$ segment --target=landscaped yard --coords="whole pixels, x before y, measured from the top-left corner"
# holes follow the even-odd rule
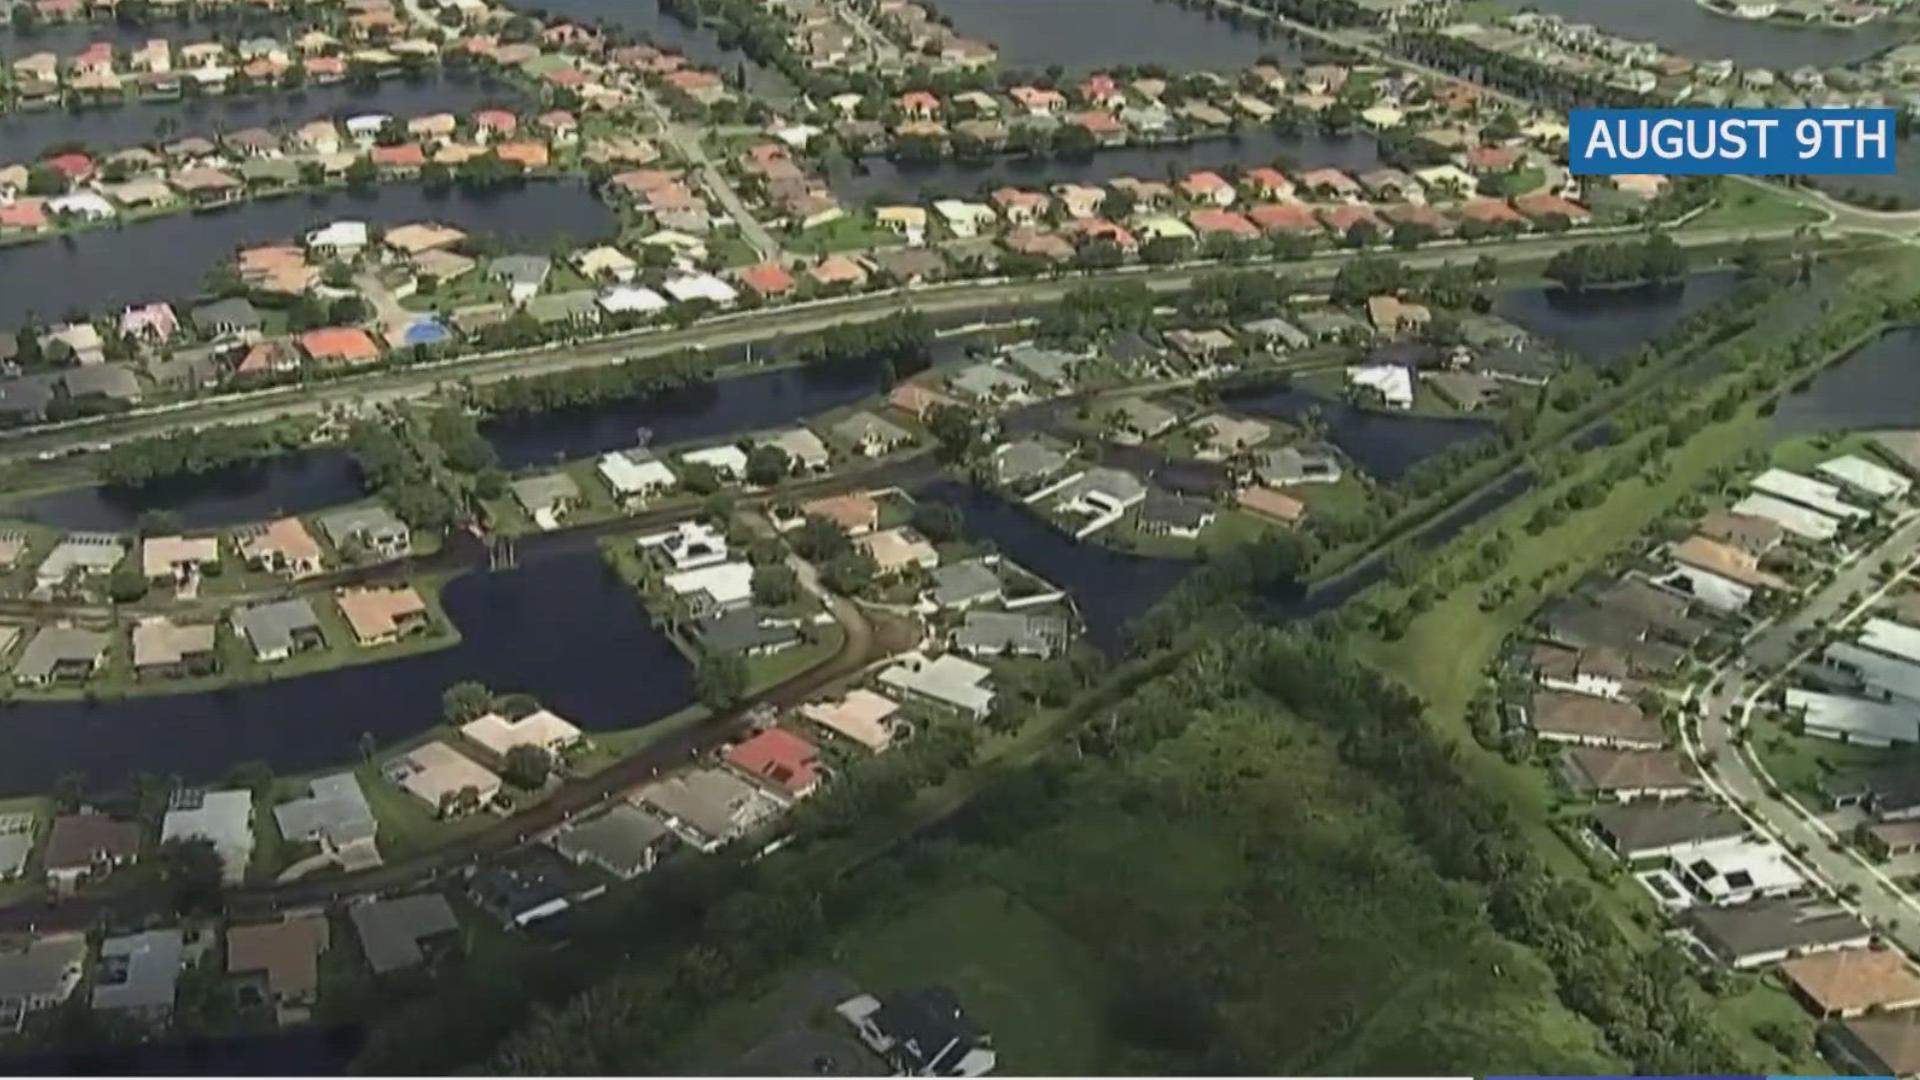
[[[853,213],[834,221],[793,235],[785,243],[786,247],[797,253],[817,255],[899,245],[903,239],[894,232],[868,220],[861,213]]]
[[[1685,229],[1720,229],[1760,228],[1818,223],[1825,218],[1823,214],[1800,203],[1773,188],[1730,178],[1722,182],[1722,194],[1715,204],[1687,223]]]

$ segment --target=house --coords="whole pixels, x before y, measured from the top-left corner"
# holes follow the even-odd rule
[[[37,631],[13,666],[14,682],[24,686],[46,687],[60,682],[81,681],[91,678],[103,661],[111,639],[108,634],[69,626],[55,625],[41,628]]]
[[[1201,438],[1201,444],[1195,456],[1205,461],[1222,461],[1246,451],[1266,441],[1271,435],[1271,425],[1258,420],[1215,413],[1192,422],[1188,427]]]
[[[720,479],[730,482],[738,482],[745,478],[748,463],[747,454],[737,445],[725,444],[685,452],[680,455],[682,462],[689,465],[705,467],[712,470]]]
[[[1838,487],[1784,469],[1770,468],[1754,478],[1749,485],[1753,491],[1797,504],[1842,522],[1869,517],[1871,512],[1846,501]]]
[[[311,361],[325,365],[344,365],[357,366],[376,362],[381,356],[379,346],[366,331],[356,327],[335,327],[312,330],[302,334],[297,339],[300,348]]]
[[[1799,689],[1790,687],[1784,691],[1784,711],[1800,716],[1803,734],[1861,746],[1885,748],[1920,744],[1920,707],[1910,703],[1893,703]]]
[[[1147,485],[1131,473],[1109,467],[1095,467],[1062,481],[1030,498],[1029,502],[1051,497],[1056,511],[1070,517],[1085,519],[1076,532],[1076,539],[1080,539],[1118,520],[1128,510],[1144,501],[1148,490]]]
[[[196,332],[203,337],[230,335],[259,334],[264,324],[264,318],[249,300],[238,296],[194,307],[189,314],[190,322]]]
[[[1144,397],[1126,396],[1107,401],[1096,407],[1094,414],[1102,429],[1116,442],[1143,442],[1172,429],[1179,421],[1179,414]]]
[[[790,294],[796,289],[797,283],[792,274],[778,262],[764,262],[735,271],[736,279],[751,292],[763,299],[770,299]]]
[[[1042,382],[1064,387],[1072,382],[1074,369],[1082,362],[1082,357],[1075,354],[1039,346],[1032,342],[1022,342],[1007,349],[1004,354],[1008,363]]]
[[[1755,558],[1763,558],[1777,548],[1784,539],[1785,530],[1779,523],[1767,518],[1728,511],[1715,511],[1705,516],[1694,528],[1697,534],[1733,547]]]
[[[1345,368],[1346,383],[1349,388],[1387,408],[1398,410],[1410,410],[1414,402],[1414,384],[1410,368],[1400,364],[1349,365]]]
[[[234,543],[244,561],[253,569],[277,574],[297,580],[320,573],[323,565],[320,546],[297,517],[285,517],[251,529],[235,532]]]
[[[787,730],[775,727],[766,729],[727,749],[722,757],[726,764],[785,798],[792,800],[804,798],[816,790],[820,781],[818,748],[807,740]]]
[[[552,268],[551,260],[545,256],[525,255],[507,255],[494,258],[487,265],[486,276],[507,286],[509,297],[516,304],[524,305],[539,293],[545,285]]]
[[[335,594],[335,602],[360,647],[368,647],[391,643],[429,627],[430,620],[426,603],[412,586],[404,585],[392,587],[353,587],[340,589]]]
[[[532,520],[543,529],[551,530],[580,503],[581,491],[571,475],[561,472],[523,478],[510,482],[509,488],[515,500]]]
[[[900,708],[899,703],[883,695],[864,689],[852,689],[839,701],[809,703],[798,710],[803,717],[837,735],[848,739],[875,753],[883,752],[890,747],[896,728],[892,720]]]
[[[282,837],[290,843],[318,843],[323,852],[339,852],[351,849],[372,849],[377,833],[377,822],[355,774],[349,771],[315,778],[308,783],[306,795],[275,805],[271,810]],[[377,851],[369,851],[373,856],[377,859]]]
[[[460,928],[456,916],[445,898],[434,892],[390,899],[365,899],[350,905],[348,914],[361,944],[361,950],[376,975],[385,975],[419,966],[425,959],[423,943],[456,935]]]
[[[1818,543],[1832,540],[1839,532],[1840,522],[1822,513],[1783,499],[1761,494],[1747,496],[1732,506],[1731,512],[1742,516],[1757,517],[1773,522],[1784,531],[1804,540]]]
[[[872,495],[864,492],[855,492],[841,495],[825,497],[804,503],[798,508],[802,519],[823,518],[834,523],[851,536],[858,537],[871,533],[879,524],[879,503]]]
[[[35,570],[35,584],[38,591],[45,592],[66,584],[109,574],[126,555],[125,541],[114,534],[74,532],[64,535]]]
[[[164,615],[141,618],[131,630],[132,662],[136,676],[143,678],[152,676],[175,677],[192,674],[206,674],[217,669],[216,627],[210,623],[180,625]]]
[[[648,785],[640,790],[638,800],[661,815],[677,836],[699,851],[713,853],[783,811],[784,806],[778,799],[733,773],[716,769],[694,769]]]
[[[860,537],[856,542],[873,560],[876,574],[883,577],[901,573],[912,565],[928,571],[939,565],[939,554],[932,544],[911,528],[902,526]]]
[[[189,538],[174,535],[146,537],[142,542],[141,559],[144,576],[150,581],[187,585],[198,577],[203,568],[219,561],[218,540],[213,537]]]
[[[1793,866],[1787,851],[1773,840],[1744,836],[1719,838],[1678,845],[1667,853],[1667,869],[1699,898],[1715,906],[1737,906],[1757,899],[1786,896],[1803,888],[1807,882]]]
[[[1619,857],[1630,862],[1665,857],[1686,846],[1742,836],[1746,831],[1745,823],[1740,817],[1717,802],[1702,800],[1653,801],[1630,802],[1604,807],[1594,814],[1591,826],[1595,835]]]
[[[1718,958],[1738,970],[1751,970],[1768,966],[1795,955],[1808,955],[1836,949],[1866,947],[1872,940],[1872,929],[1855,914],[1837,907],[1768,899],[1733,907],[1695,907],[1684,916],[1688,931]]]
[[[662,581],[665,587],[683,600],[695,618],[722,612],[751,602],[752,565],[742,561],[732,561],[669,574]]]
[[[153,1025],[164,1021],[171,1014],[184,951],[184,936],[178,928],[154,930],[132,935],[106,938],[100,944],[98,961],[94,975],[91,1002],[92,1010],[125,1013],[135,1020]]]
[[[250,643],[259,662],[270,663],[284,660],[295,654],[326,647],[324,632],[306,597],[292,598],[235,609],[230,618],[234,629]]]
[[[624,507],[632,509],[659,495],[672,491],[679,484],[677,475],[645,447],[603,454],[596,467],[596,472],[607,483],[615,498]]]
[[[1337,454],[1328,448],[1296,445],[1276,448],[1258,453],[1255,459],[1255,474],[1263,484],[1273,487],[1287,487],[1304,485],[1337,483],[1343,478],[1344,471]]]
[[[1289,526],[1295,525],[1305,517],[1307,510],[1306,504],[1291,496],[1265,486],[1247,486],[1239,489],[1235,494],[1236,504],[1244,510],[1278,524]]]
[[[741,606],[701,617],[687,628],[689,635],[705,654],[714,655],[769,656],[798,645],[803,641],[797,620],[764,618],[760,612],[749,606]]]
[[[989,668],[947,653],[932,659],[916,652],[907,654],[880,674],[880,684],[907,696],[950,709],[975,719],[984,719],[991,710],[994,694],[987,684],[992,674]]]
[[[818,473],[826,471],[830,463],[830,453],[826,444],[809,429],[802,427],[793,427],[775,433],[771,436],[756,441],[756,446],[774,446],[786,454],[791,470],[807,473]]]
[[[487,806],[498,794],[502,783],[499,777],[441,741],[432,741],[386,761],[381,768],[382,775],[442,817],[455,816]]]
[[[188,789],[176,792],[162,822],[161,842],[204,840],[211,844],[221,860],[223,881],[229,885],[239,884],[244,878],[254,849],[253,814],[253,793],[245,789],[205,791]]]
[[[368,504],[319,515],[319,527],[336,552],[350,562],[358,562],[363,558],[382,561],[404,558],[412,552],[410,528],[383,504]]]
[[[139,856],[143,832],[137,823],[118,820],[103,814],[83,812],[58,816],[53,820],[42,855],[42,864],[49,887],[60,893],[70,893],[83,881],[105,877],[115,869],[132,864]]]
[[[1624,749],[1659,749],[1665,745],[1665,735],[1658,722],[1648,718],[1634,705],[1592,696],[1554,691],[1542,691],[1534,693],[1527,713],[1536,737],[1550,741]]]
[[[1603,647],[1581,649],[1546,643],[1534,646],[1527,660],[1527,666],[1535,681],[1551,689],[1617,700],[1624,698],[1630,685],[1631,667],[1619,650]]]
[[[864,994],[838,1004],[834,1010],[851,1024],[864,1043],[892,1065],[899,1076],[979,1077],[991,1073],[997,1061],[990,1036],[967,1018],[952,990],[943,987],[928,987],[891,993],[884,1001]]]
[[[1875,1012],[1843,1020],[1822,1043],[1835,1060],[1868,1074],[1908,1077],[1920,1072],[1920,1010],[1905,1009],[1883,1012]]]
[[[1064,651],[1068,637],[1068,626],[1062,618],[1052,615],[972,609],[965,612],[962,624],[953,631],[950,639],[955,650],[976,657],[994,657],[1013,656],[1050,658]]]
[[[989,363],[977,363],[964,368],[948,377],[949,386],[957,392],[980,401],[996,403],[1014,403],[1032,400],[1029,383],[1025,378]]]
[[[468,878],[467,893],[477,906],[497,918],[509,929],[526,927],[544,919],[554,917],[604,894],[608,886],[544,845],[529,845],[483,862]]]
[[[132,342],[153,345],[163,344],[178,335],[180,328],[177,316],[170,305],[163,302],[157,302],[139,306],[128,307],[123,310],[119,323],[119,333],[122,338]]]
[[[1191,540],[1196,538],[1216,519],[1217,511],[1211,500],[1204,497],[1193,497],[1155,485],[1149,487],[1140,508],[1137,524],[1143,534],[1169,536]]]
[[[28,1015],[56,1007],[68,1001],[84,977],[89,948],[86,936],[78,932],[33,936],[22,948],[9,948],[0,952],[0,1024],[18,1031]]]
[[[665,532],[640,537],[636,542],[638,549],[656,561],[676,571],[694,570],[726,562],[728,558],[728,544],[724,533],[702,521],[682,521]]]
[[[913,437],[911,433],[869,411],[860,410],[833,424],[829,431],[836,440],[864,456],[879,457],[911,442]]]
[[[1064,469],[1070,460],[1067,455],[1045,444],[1032,439],[1024,439],[996,447],[991,456],[996,478],[1002,484],[1016,486],[1042,480]]]
[[[1899,473],[1855,455],[1843,455],[1821,463],[1815,468],[1815,472],[1833,482],[1849,493],[1877,502],[1905,499],[1912,489],[1912,481]]]
[[[1000,601],[1004,593],[1004,585],[999,575],[984,559],[972,559],[936,568],[930,573],[931,585],[924,596],[938,610],[963,611],[975,606]]]
[[[281,1024],[303,1022],[318,999],[320,955],[329,947],[329,924],[326,916],[309,914],[286,918],[278,922],[230,927],[226,937],[227,973],[231,976],[258,976],[264,981],[268,999],[273,1003]]]
[[[1868,1012],[1896,1011],[1920,1005],[1920,975],[1898,949],[1849,949],[1831,951],[1788,959],[1779,969],[1793,992],[1817,1018],[1856,1017]]]
[[[1576,746],[1564,751],[1558,773],[1576,793],[1625,802],[1644,799],[1669,799],[1685,797],[1697,791],[1701,783],[1677,753],[1670,751],[1615,750],[1601,747]]]
[[[622,880],[630,880],[652,869],[661,850],[673,836],[671,829],[656,816],[630,804],[620,803],[603,813],[562,827],[549,841],[557,852],[577,865],[593,865]]]
[[[30,810],[0,814],[0,880],[9,881],[18,880],[23,874],[27,861],[35,846],[36,813]]]
[[[549,710],[542,708],[512,720],[491,711],[462,726],[459,731],[463,737],[504,760],[513,749],[525,746],[540,748],[556,761],[584,742],[584,735],[579,728]]]

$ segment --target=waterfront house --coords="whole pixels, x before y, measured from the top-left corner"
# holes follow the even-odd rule
[[[365,647],[391,643],[429,628],[430,619],[426,603],[412,586],[392,587],[356,587],[337,590],[335,602],[359,645]]]
[[[110,641],[108,634],[65,625],[46,626],[37,631],[13,666],[14,681],[21,686],[46,687],[62,682],[79,682],[91,678],[104,660]]]
[[[372,503],[322,514],[318,519],[319,526],[336,553],[348,561],[401,559],[412,553],[410,528],[384,505]]]
[[[187,789],[175,792],[162,824],[161,842],[203,840],[211,844],[221,861],[223,881],[229,885],[239,884],[244,878],[254,849],[253,814],[253,792],[243,789],[202,791]]]
[[[144,577],[153,582],[165,582],[186,586],[195,581],[205,568],[219,562],[219,545],[216,537],[191,537],[174,536],[149,536],[141,542],[141,558]]]
[[[250,643],[259,662],[270,663],[282,661],[298,653],[324,648],[326,644],[323,628],[305,597],[295,597],[236,609],[230,616],[233,627]]]
[[[860,410],[833,424],[829,432],[837,441],[864,456],[877,458],[913,441],[911,433],[869,411]]]
[[[374,846],[378,825],[354,772],[342,772],[313,779],[307,785],[307,794],[273,806],[273,815],[283,837],[290,843],[316,843],[326,853],[354,852],[354,865],[375,865],[380,859]]]
[[[175,677],[207,674],[219,668],[216,650],[216,627],[210,623],[177,624],[165,616],[150,616],[137,622],[131,632],[132,662],[136,677]]]
[[[139,823],[120,820],[91,811],[58,816],[53,820],[42,855],[42,864],[49,887],[60,893],[72,892],[82,881],[105,877],[116,869],[133,863],[141,853],[142,831]]]
[[[442,817],[456,816],[481,809],[497,797],[502,783],[499,777],[441,741],[432,741],[390,759],[381,766],[382,775]]]
[[[688,636],[707,655],[769,656],[801,644],[803,639],[797,620],[768,618],[751,606],[742,606],[699,618],[686,628]]]
[[[265,524],[237,530],[233,535],[233,541],[243,560],[253,569],[276,574],[296,580],[320,573],[323,568],[321,547],[297,517],[283,517]]]
[[[640,447],[627,450],[611,452],[601,457],[595,469],[622,507],[634,509],[651,499],[675,489],[679,483],[676,474],[647,448]]]
[[[962,622],[951,634],[951,643],[956,651],[976,657],[1028,657],[1046,659],[1060,654],[1066,647],[1069,636],[1067,622],[1057,615],[972,609],[965,612]]]
[[[556,760],[584,742],[584,734],[578,727],[547,709],[539,708],[516,719],[509,719],[495,712],[489,712],[463,725],[459,731],[464,738],[503,759],[518,747],[536,747]]]
[[[556,472],[543,475],[523,478],[511,482],[509,488],[515,500],[533,522],[543,529],[552,529],[579,504],[582,493],[570,474]]]
[[[1016,487],[1046,479],[1064,469],[1069,461],[1068,456],[1057,449],[1032,439],[1025,439],[996,447],[991,455],[996,479],[999,483]]]

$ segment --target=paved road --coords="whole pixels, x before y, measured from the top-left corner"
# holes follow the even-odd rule
[[[1737,652],[1751,667],[1717,666],[1692,693],[1701,704],[1698,737],[1685,739],[1686,750],[1698,765],[1711,756],[1713,768],[1701,768],[1713,792],[1735,805],[1752,826],[1792,846],[1805,846],[1801,869],[1836,892],[1854,886],[1858,894],[1849,904],[1908,952],[1920,957],[1920,902],[1896,886],[1876,865],[1850,847],[1834,850],[1835,832],[1788,792],[1775,799],[1768,791],[1777,788],[1742,733],[1750,730],[1753,713],[1779,676],[1796,665],[1806,652],[1796,641],[1798,633],[1822,620],[1835,627],[1844,626],[1872,610],[1885,594],[1920,562],[1920,513],[1909,513],[1887,540],[1849,559],[1834,578],[1791,615],[1758,628]],[[1878,567],[1887,559],[1900,560],[1904,571],[1882,585],[1873,580]],[[1863,598],[1849,605],[1856,592]]]
[[[745,237],[764,261],[785,262],[785,253],[781,244],[753,215],[738,192],[706,151],[701,131],[679,124],[650,88],[642,87],[640,93],[643,102],[658,123],[661,135],[694,170],[701,185],[711,197],[725,208]]]

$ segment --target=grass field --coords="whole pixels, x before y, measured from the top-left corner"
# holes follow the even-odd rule
[[[1714,205],[1686,224],[1685,228],[1698,230],[1776,227],[1819,223],[1824,215],[1771,188],[1734,179],[1723,181],[1722,194]]]

